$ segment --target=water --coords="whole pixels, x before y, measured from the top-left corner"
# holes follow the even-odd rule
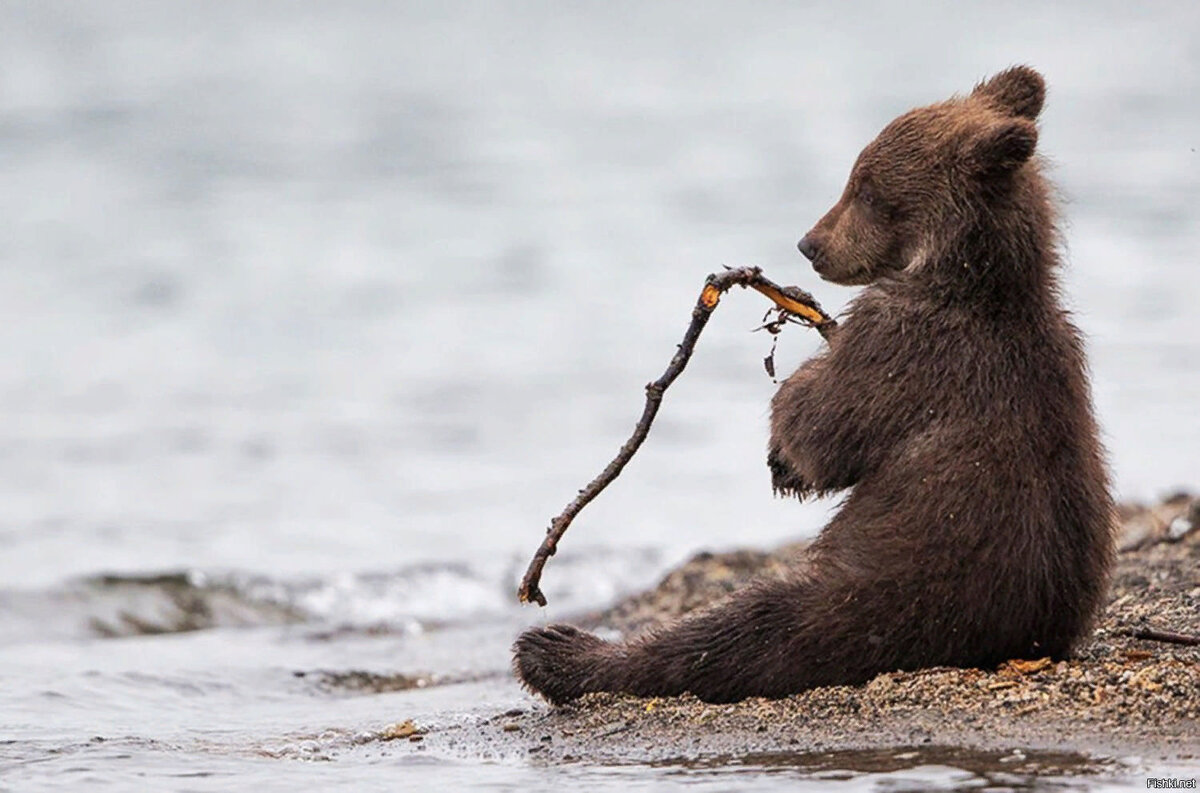
[[[794,241],[835,199],[855,152],[898,111],[959,91],[1008,63],[1027,61],[1045,70],[1052,90],[1040,140],[1066,196],[1070,297],[1090,341],[1097,404],[1121,494],[1136,498],[1200,481],[1195,397],[1200,391],[1200,339],[1195,329],[1200,62],[1200,13],[1190,4],[1005,4],[997,7],[690,3],[74,3],[33,0],[0,6],[0,484],[0,787],[81,786],[113,788],[394,787],[395,782],[624,788],[631,780],[776,789],[815,779],[811,764],[793,763],[782,779],[761,762],[699,767],[537,768],[518,761],[417,760],[344,738],[406,717],[457,719],[527,701],[506,676],[508,642],[523,623],[600,605],[698,548],[775,543],[817,530],[830,506],[772,501],[763,457],[771,384],[760,368],[770,342],[751,333],[765,304],[737,293],[724,303],[636,461],[575,526],[543,582],[552,605],[536,614],[512,606],[511,590],[547,519],[611,457],[640,410],[640,387],[666,364],[703,276],[723,264],[759,263],[774,279],[808,286],[833,310],[854,293],[818,282],[794,251]],[[464,682],[373,696],[331,694],[292,673],[326,669],[437,674]],[[916,759],[908,770],[850,772],[853,788],[973,785],[967,759]],[[797,329],[784,334],[776,361],[784,371],[817,349],[818,338]],[[334,762],[300,763],[307,750]]]

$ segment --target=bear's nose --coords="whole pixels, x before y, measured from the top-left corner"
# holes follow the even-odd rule
[[[810,262],[814,261],[818,253],[818,248],[814,241],[811,239],[811,235],[805,235],[797,244],[798,249]]]

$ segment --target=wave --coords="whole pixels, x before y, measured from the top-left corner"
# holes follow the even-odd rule
[[[56,587],[39,590],[0,590],[0,644],[55,638],[112,638],[178,633],[208,629],[295,625],[305,626],[310,639],[325,639],[348,633],[369,634],[413,633],[483,618],[519,614],[514,594],[524,561],[513,559],[490,563],[424,563],[394,570],[280,578],[248,572],[183,569],[144,573],[105,573],[69,580]],[[662,568],[662,555],[654,550],[595,550],[556,557],[551,575],[558,586],[550,590],[557,611],[595,608],[606,604],[633,587],[644,585]]]

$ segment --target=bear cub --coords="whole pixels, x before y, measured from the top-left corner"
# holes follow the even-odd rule
[[[661,697],[689,692],[708,702],[786,696],[814,686],[862,683],[881,673],[935,666],[990,667],[1012,658],[1065,657],[1087,632],[1102,603],[1113,559],[1114,510],[1090,398],[1082,340],[1059,300],[1056,220],[1051,187],[1035,154],[1045,86],[1038,72],[1020,65],[995,75],[967,95],[910,111],[890,123],[859,155],[840,199],[798,244],[822,279],[862,286],[828,346],[783,382],[773,400],[768,461],[775,492],[802,498],[848,490],[842,506],[787,578],[761,581],[673,624],[614,643],[563,625],[528,630],[515,642],[515,671],[525,686],[558,704],[598,690]]]

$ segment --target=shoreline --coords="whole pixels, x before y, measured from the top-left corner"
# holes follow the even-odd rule
[[[405,744],[426,753],[458,757],[537,758],[539,762],[595,761],[609,763],[712,762],[772,762],[816,768],[842,754],[839,767],[861,762],[886,768],[910,760],[926,764],[942,757],[1013,772],[1044,774],[1053,768],[1073,774],[1132,769],[1113,762],[1134,756],[1149,764],[1180,764],[1190,772],[1200,769],[1200,647],[1135,639],[1132,634],[1144,628],[1200,635],[1200,499],[1182,493],[1153,506],[1121,505],[1120,550],[1107,605],[1092,636],[1069,661],[1011,661],[994,670],[940,668],[881,674],[865,685],[816,688],[781,700],[751,699],[727,705],[708,705],[690,696],[648,699],[606,694],[591,695],[558,709],[541,702],[472,720],[441,720],[443,724],[417,725]],[[668,573],[656,588],[621,600],[609,609],[576,618],[575,623],[622,632],[643,629],[710,603],[754,577],[785,567],[799,546],[788,545],[771,552],[745,550],[722,554],[702,553]]]

